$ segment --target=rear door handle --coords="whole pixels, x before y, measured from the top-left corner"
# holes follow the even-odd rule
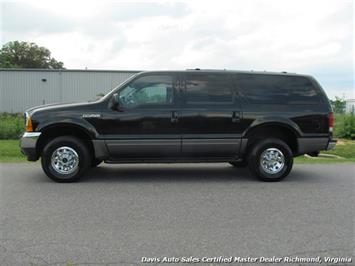
[[[233,111],[232,116],[232,121],[233,123],[237,123],[240,122],[241,118],[240,116],[240,112],[236,111]]]
[[[177,111],[172,111],[171,114],[171,123],[177,123],[178,121],[179,115]]]

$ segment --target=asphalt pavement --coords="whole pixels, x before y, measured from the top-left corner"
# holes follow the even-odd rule
[[[110,165],[104,164],[93,170],[79,183],[65,184],[54,183],[46,177],[38,163],[1,163],[0,168],[0,265],[143,265],[142,260],[152,260],[147,265],[163,265],[162,258],[180,259],[179,263],[166,265],[182,265],[182,259],[216,258],[205,265],[232,265],[218,263],[218,257],[301,257],[354,257],[354,192],[355,164],[313,165],[296,165],[287,179],[278,183],[264,183],[255,179],[244,169],[235,169],[226,163],[210,164],[154,164]],[[252,263],[237,263],[234,265],[251,265]],[[306,263],[296,263],[292,265],[311,265]],[[355,265],[355,261],[343,265]],[[262,265],[274,265],[270,262]]]

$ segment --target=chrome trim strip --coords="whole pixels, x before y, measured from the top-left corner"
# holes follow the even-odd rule
[[[25,138],[38,138],[41,134],[41,132],[25,132],[22,137]]]

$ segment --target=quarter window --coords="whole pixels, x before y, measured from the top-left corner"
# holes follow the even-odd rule
[[[173,81],[171,76],[165,75],[156,75],[152,76],[145,76],[137,79],[133,81],[123,89],[119,93],[120,104],[124,107],[129,108],[133,108],[141,106],[146,106],[165,105],[169,105],[173,104]]]
[[[318,104],[320,100],[319,94],[319,90],[314,86],[310,80],[304,77],[275,75],[253,74],[236,74],[236,83],[240,90],[240,92],[244,99],[251,103],[260,104]]]

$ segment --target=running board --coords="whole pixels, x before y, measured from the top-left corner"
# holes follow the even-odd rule
[[[162,158],[133,158],[113,159],[105,160],[105,163],[111,164],[134,163],[194,163],[219,162],[242,161],[242,159],[240,159],[233,157],[222,157],[218,158],[166,158],[168,159]]]

